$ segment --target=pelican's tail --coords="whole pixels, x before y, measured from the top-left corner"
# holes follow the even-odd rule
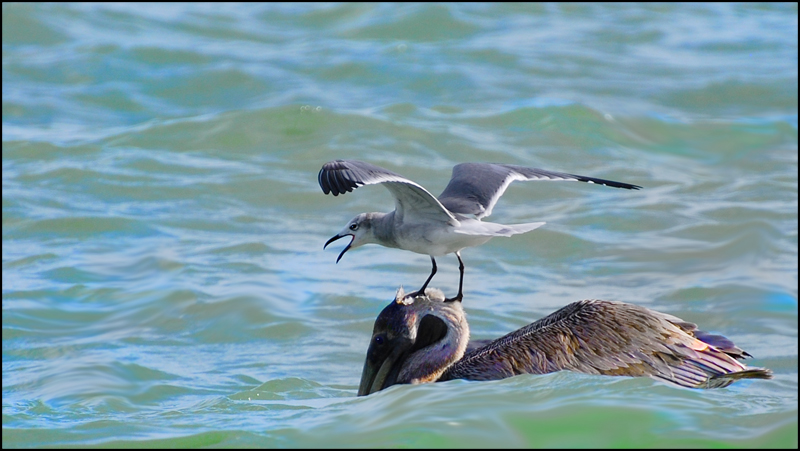
[[[711,377],[708,382],[709,388],[725,387],[726,386],[737,380],[744,379],[772,379],[773,375],[771,370],[764,368],[754,368],[752,367],[745,370],[727,374]]]
[[[735,360],[743,358],[745,353],[726,338],[721,336],[711,335],[701,331],[696,331],[705,337],[712,337],[718,344],[717,346],[698,339],[678,344],[668,345],[673,354],[669,355],[660,354],[661,360],[670,367],[665,371],[662,367],[657,374],[652,374],[651,377],[664,380],[681,386],[693,388],[718,388],[725,387],[737,380],[744,379],[772,379],[772,372],[767,368],[749,367]],[[681,323],[689,326],[696,327],[693,323]],[[730,345],[723,347],[717,347],[720,343]]]
[[[745,379],[769,379],[773,378],[771,370],[764,368],[749,367],[736,371],[726,373],[719,371],[719,368],[709,368],[708,362],[692,361],[685,361],[678,366],[672,366],[669,373],[664,373],[661,372],[649,375],[650,377],[683,387],[692,388],[723,388],[738,380]]]
[[[461,226],[455,229],[455,232],[468,235],[485,236],[502,236],[509,237],[516,234],[525,233],[533,230],[545,224],[545,222],[528,223],[522,224],[506,225],[488,222],[476,221],[461,221]]]

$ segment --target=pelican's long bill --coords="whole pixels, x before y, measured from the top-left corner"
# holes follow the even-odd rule
[[[351,237],[350,243],[342,250],[336,261],[337,264],[342,257],[350,248],[355,238],[355,236],[351,234],[342,235],[338,234],[328,240],[324,245],[323,250],[331,243],[347,236]]]
[[[396,384],[397,377],[405,352],[405,348],[401,347],[396,347],[392,351],[384,360],[372,361],[368,358],[366,359],[362,373],[360,384],[358,392],[358,396],[368,395],[381,390],[392,385]]]

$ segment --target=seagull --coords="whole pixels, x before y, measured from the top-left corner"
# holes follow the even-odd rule
[[[487,163],[462,163],[453,167],[451,180],[438,198],[419,184],[387,169],[359,160],[334,160],[324,164],[318,175],[318,180],[324,194],[344,194],[364,185],[383,184],[395,199],[395,210],[388,213],[375,212],[359,214],[347,223],[344,229],[325,243],[323,249],[336,240],[349,236],[351,240],[338,256],[337,263],[348,250],[371,243],[431,256],[432,271],[420,289],[409,296],[424,292],[437,270],[435,257],[455,253],[459,262],[460,277],[458,295],[447,301],[462,301],[464,266],[460,253],[462,249],[484,244],[493,237],[501,236],[506,237],[531,231],[545,224],[545,222],[508,225],[480,221],[490,215],[495,205],[511,182],[531,180],[555,180],[578,181],[626,189],[640,189],[640,186],[608,180],[515,165]]]

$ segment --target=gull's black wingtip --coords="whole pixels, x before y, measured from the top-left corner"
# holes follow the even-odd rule
[[[318,175],[318,182],[324,194],[332,194],[336,196],[350,192],[355,188],[363,184],[352,172],[352,168],[348,165],[346,160],[332,160],[323,165]]]
[[[620,182],[598,178],[588,177],[572,174],[567,174],[576,178],[578,181],[595,184],[598,184],[616,188],[634,190],[639,190],[643,188],[641,186]]]
[[[325,171],[325,166],[323,166],[320,171],[318,175],[318,182],[322,190],[325,195],[329,194],[331,190],[326,181],[324,180],[323,175]]]
[[[585,180],[586,182],[600,184],[611,187],[616,188],[632,190],[639,190],[643,188],[641,186],[620,182],[613,181],[601,179],[596,179],[591,179]]]

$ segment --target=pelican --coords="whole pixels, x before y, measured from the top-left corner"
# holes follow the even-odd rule
[[[462,297],[464,266],[460,253],[463,248],[481,245],[498,236],[509,237],[516,234],[529,232],[545,224],[544,222],[508,225],[480,221],[481,218],[489,216],[498,200],[512,181],[541,180],[578,181],[625,189],[640,189],[640,186],[596,178],[513,165],[485,163],[462,163],[453,167],[451,179],[438,199],[420,185],[396,173],[372,164],[355,160],[334,160],[324,164],[317,177],[324,194],[345,194],[362,185],[383,184],[393,195],[396,209],[389,213],[363,213],[350,220],[342,231],[328,240],[322,249],[336,240],[349,236],[351,240],[338,256],[337,263],[348,250],[366,244],[373,243],[392,248],[398,248],[430,256],[432,267],[429,277],[416,293],[423,293],[437,271],[435,257],[453,253],[458,257],[460,274],[458,294],[451,300],[460,301]]]
[[[772,370],[746,366],[736,360],[751,356],[724,337],[700,331],[696,325],[673,316],[628,303],[598,300],[585,300],[572,303],[543,318],[498,339],[473,345],[469,342],[469,329],[461,302],[447,302],[441,290],[429,288],[424,295],[406,296],[401,287],[395,298],[376,318],[357,396],[369,395],[396,384],[415,384],[462,379],[487,381],[506,378],[525,373],[541,374],[564,370],[612,376],[645,376],[679,386],[693,388],[720,388],[740,379],[772,379]]]

